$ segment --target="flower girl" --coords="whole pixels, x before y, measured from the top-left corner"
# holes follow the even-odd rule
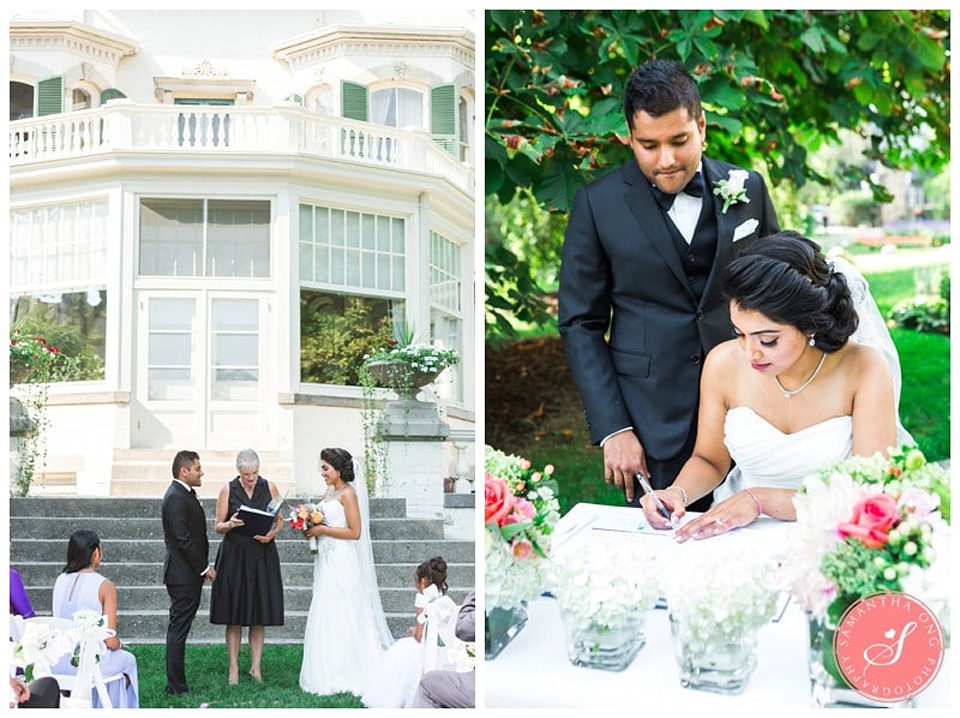
[[[445,649],[460,641],[453,635],[458,606],[446,593],[447,566],[443,558],[438,556],[425,561],[416,568],[415,576],[417,593],[415,602],[416,610],[416,625],[408,629],[408,636],[394,643],[384,655],[378,667],[371,674],[362,696],[363,703],[369,708],[404,708],[413,707],[420,678],[425,671],[451,668]]]

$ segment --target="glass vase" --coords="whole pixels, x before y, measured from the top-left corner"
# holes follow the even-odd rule
[[[743,691],[756,665],[758,628],[743,626],[720,625],[706,626],[693,623],[671,615],[670,622],[676,658],[680,671],[680,682],[683,687],[725,694],[738,694]]]
[[[574,665],[610,671],[623,671],[629,666],[646,642],[645,627],[645,612],[639,611],[627,615],[615,625],[605,625],[582,615],[564,611],[561,606],[561,614],[564,627],[568,658]]]
[[[811,685],[811,706],[817,708],[843,708],[862,707],[891,708],[895,707],[908,708],[915,707],[917,701],[913,698],[895,703],[874,701],[854,689],[844,677],[836,663],[833,647],[835,628],[829,627],[824,619],[816,619],[808,614],[809,642],[808,662]]]
[[[485,658],[489,660],[497,657],[504,649],[519,633],[523,628],[527,620],[526,602],[521,605],[510,609],[506,609],[494,606],[485,611]]]

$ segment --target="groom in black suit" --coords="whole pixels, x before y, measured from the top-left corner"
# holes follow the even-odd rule
[[[215,569],[208,563],[208,545],[206,516],[193,488],[201,485],[203,473],[197,452],[183,450],[177,453],[173,462],[172,471],[174,479],[164,495],[162,506],[162,520],[166,553],[164,568],[164,580],[170,600],[169,620],[166,639],[167,694],[177,695],[189,693],[185,675],[185,646],[187,637],[201,601],[202,586],[205,578],[214,581],[216,577]]]
[[[563,248],[559,295],[559,331],[584,406],[592,441],[602,446],[606,481],[624,489],[627,504],[638,505],[641,491],[633,475],[642,471],[657,489],[668,487],[692,452],[696,437],[700,371],[705,356],[716,344],[733,337],[727,304],[720,294],[720,273],[734,256],[736,242],[764,237],[780,228],[762,176],[704,156],[706,124],[695,81],[680,63],[654,59],[634,72],[627,85],[624,107],[635,159],[578,191],[571,211]],[[711,501],[708,495],[688,508],[703,511]]]

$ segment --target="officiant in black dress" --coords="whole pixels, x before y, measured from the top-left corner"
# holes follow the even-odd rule
[[[237,685],[239,678],[238,659],[243,627],[247,625],[251,656],[250,675],[258,682],[262,682],[261,661],[266,626],[284,625],[283,591],[279,556],[275,539],[283,524],[282,512],[278,511],[264,533],[254,533],[238,514],[241,505],[269,513],[280,499],[278,490],[275,485],[259,475],[260,459],[254,450],[246,449],[237,454],[236,463],[238,475],[220,489],[217,504],[215,530],[223,536],[216,560],[217,579],[211,594],[210,620],[213,624],[226,626],[225,635],[229,658],[228,684]]]

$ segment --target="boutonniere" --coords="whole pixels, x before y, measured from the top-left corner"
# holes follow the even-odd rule
[[[713,193],[721,197],[725,201],[721,211],[725,214],[732,205],[740,202],[749,203],[745,187],[745,182],[749,174],[746,170],[730,170],[728,174],[728,178],[724,180],[719,180],[714,183],[714,188]]]

